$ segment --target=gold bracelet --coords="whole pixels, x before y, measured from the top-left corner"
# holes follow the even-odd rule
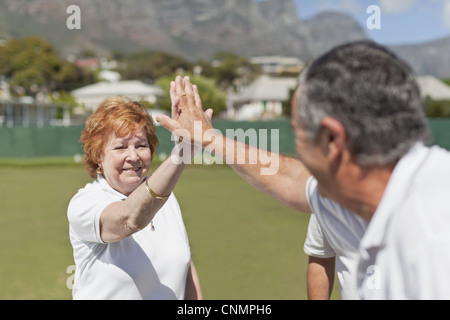
[[[165,200],[169,198],[170,196],[171,195],[167,196],[162,196],[157,194],[149,187],[148,183],[148,179],[146,179],[145,183],[147,191],[148,191],[153,198],[160,200]]]

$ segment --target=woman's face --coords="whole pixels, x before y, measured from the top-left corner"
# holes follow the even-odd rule
[[[117,137],[113,132],[109,137],[105,147],[100,165],[104,177],[112,188],[127,196],[129,196],[142,182],[148,173],[151,161],[151,152],[148,140],[144,129],[131,132],[129,135],[122,137]]]

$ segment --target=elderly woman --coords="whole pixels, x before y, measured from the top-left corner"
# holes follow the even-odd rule
[[[87,121],[81,139],[84,149],[84,166],[95,181],[88,184],[73,197],[68,208],[68,217],[70,225],[70,238],[73,248],[76,268],[73,299],[201,299],[202,295],[196,271],[191,259],[189,242],[178,203],[172,191],[185,166],[183,163],[178,164],[168,159],[148,178],[149,168],[158,144],[154,122],[144,107],[140,104],[125,97],[118,96],[105,99]]]

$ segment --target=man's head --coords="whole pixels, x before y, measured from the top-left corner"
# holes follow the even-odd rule
[[[377,166],[395,163],[418,141],[427,141],[429,132],[423,110],[419,89],[413,73],[407,64],[383,47],[372,42],[365,41],[343,45],[334,49],[315,60],[302,74],[297,95],[298,105],[293,107],[294,123],[303,129],[309,141],[316,139],[321,130],[327,127],[327,119],[341,124],[345,132],[346,144],[356,163],[362,166]]]

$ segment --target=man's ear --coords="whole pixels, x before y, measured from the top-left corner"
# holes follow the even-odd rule
[[[339,160],[346,146],[346,131],[343,125],[337,120],[331,117],[326,117],[321,120],[321,128],[319,136],[319,142],[325,156],[332,162]]]

